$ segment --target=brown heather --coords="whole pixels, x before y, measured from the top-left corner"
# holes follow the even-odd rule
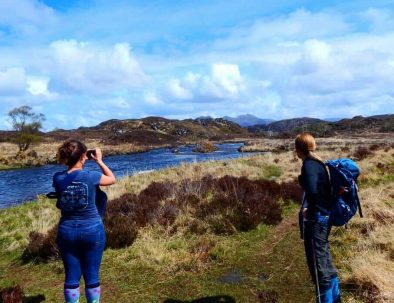
[[[130,277],[142,275],[146,268],[149,273],[158,272],[165,278],[160,283],[159,294],[163,289],[164,281],[169,281],[168,276],[185,275],[199,285],[201,276],[193,273],[208,273],[219,264],[226,265],[230,256],[236,254],[237,259],[244,257],[243,253],[248,252],[248,258],[258,263],[259,258],[253,257],[266,254],[266,248],[237,252],[231,244],[233,240],[242,241],[242,247],[250,243],[245,238],[259,233],[260,228],[253,230],[256,218],[276,222],[283,216],[286,220],[269,230],[274,234],[283,232],[279,245],[275,244],[275,253],[268,256],[268,260],[278,269],[297,265],[292,263],[275,263],[274,256],[290,254],[288,248],[302,245],[297,239],[293,240],[287,236],[297,232],[295,224],[282,224],[296,217],[294,207],[285,212],[288,197],[295,197],[298,185],[293,182],[299,173],[301,162],[295,158],[293,152],[266,154],[234,160],[187,164],[172,168],[127,177],[106,189],[110,199],[106,220],[109,247],[126,247],[122,249],[109,249],[104,256],[102,276],[108,281],[123,283],[123,278],[138,289],[139,293],[132,289],[132,297],[142,298],[138,294],[146,288],[146,283],[138,284]],[[394,260],[394,149],[392,133],[390,137],[382,136],[329,139],[318,139],[318,151],[324,160],[352,156],[360,145],[374,153],[357,162],[362,170],[359,179],[359,193],[365,218],[354,217],[347,228],[332,228],[331,245],[334,261],[338,268],[346,303],[369,302],[384,303],[393,302]],[[11,254],[21,251],[21,247],[26,247],[28,234],[35,230],[45,234],[55,226],[59,213],[49,201],[41,199],[34,207],[22,207],[3,211],[0,221],[3,228],[0,232],[1,241],[6,241],[2,253]],[[298,280],[290,271],[268,287],[278,292],[279,301],[290,291],[308,282]],[[3,278],[25,284],[27,289],[41,291],[42,284],[33,282],[39,275],[25,269],[26,279],[20,279],[12,274],[22,271],[20,264],[13,264],[14,272],[6,267]],[[260,195],[265,202],[264,196],[272,192],[276,193],[280,209],[278,213],[267,213],[264,208],[249,206]],[[269,289],[259,294],[260,289],[253,289],[254,301],[243,300],[244,302],[269,301]],[[36,268],[44,268],[61,266],[55,261]],[[313,291],[312,286],[309,292],[304,290],[302,294],[310,297],[307,301],[312,301]],[[107,302],[119,302],[118,296],[112,293]],[[50,292],[58,292],[57,287],[48,288],[48,297],[55,298]],[[178,294],[179,290],[172,290],[176,286],[175,281],[167,292]],[[247,219],[239,219],[241,211],[247,214]],[[247,228],[253,229],[250,233],[238,233]],[[251,298],[247,294],[239,293],[240,298]],[[32,223],[14,225],[14,221]],[[41,235],[37,243],[45,243]],[[303,262],[304,258],[300,254],[298,262]],[[287,275],[291,276],[295,280],[286,280]],[[271,165],[278,168],[273,172]],[[280,243],[287,244],[281,249]],[[278,141],[283,146],[285,141]],[[296,295],[298,290],[290,293]]]
[[[364,146],[360,146],[354,151],[352,157],[359,161],[360,161],[372,155],[373,155],[373,150],[370,149]]]
[[[140,229],[149,225],[159,225],[174,232],[183,227],[186,233],[198,234],[209,231],[215,234],[231,234],[241,231],[247,231],[255,228],[260,223],[271,225],[277,225],[282,219],[282,205],[286,205],[290,201],[298,201],[302,193],[296,181],[279,183],[267,180],[251,180],[245,177],[224,176],[218,179],[208,175],[199,180],[183,180],[177,183],[163,182],[153,182],[138,195],[131,193],[124,194],[120,197],[109,202],[104,220],[107,237],[107,247],[114,248],[122,248],[132,245],[136,238]],[[31,232],[29,236],[30,240],[23,256],[24,260],[45,261],[58,255],[55,239],[57,226],[50,230],[46,236],[37,232]],[[176,221],[178,214],[189,219],[180,223]]]
[[[18,285],[15,286],[11,287],[10,287],[0,290],[0,303],[22,303],[23,301],[23,292],[22,288]]]

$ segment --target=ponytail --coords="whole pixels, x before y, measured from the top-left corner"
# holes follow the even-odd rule
[[[59,163],[67,165],[68,167],[72,167],[78,162],[81,157],[87,150],[86,145],[81,142],[77,140],[73,139],[69,139],[64,142],[58,149],[57,155],[57,159]]]
[[[298,135],[297,136],[295,140],[295,148],[299,151],[304,155],[308,157],[318,161],[322,163],[324,163],[323,159],[315,152],[316,150],[316,143],[315,138],[310,134],[305,132]]]

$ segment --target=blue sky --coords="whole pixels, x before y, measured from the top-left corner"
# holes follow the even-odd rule
[[[306,116],[321,118],[365,116],[394,112],[394,1],[273,1],[269,3],[254,0],[234,1],[215,0],[183,1],[118,1],[0,0],[0,129],[10,129],[7,112],[16,106],[31,105],[35,111],[46,114],[45,130],[95,125],[107,119],[139,118],[152,115],[178,119],[208,115],[216,117],[251,113],[262,118],[281,119]]]

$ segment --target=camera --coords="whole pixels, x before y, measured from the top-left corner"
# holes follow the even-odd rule
[[[96,150],[94,149],[89,149],[88,151],[87,149],[86,155],[88,159],[94,159],[91,157],[93,156],[91,155],[96,156]]]

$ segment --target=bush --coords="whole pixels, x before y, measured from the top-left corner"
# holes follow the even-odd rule
[[[353,156],[356,160],[362,160],[373,154],[373,152],[369,149],[363,146],[360,146],[354,151]]]
[[[57,225],[51,229],[46,235],[34,231],[29,234],[29,241],[27,246],[22,255],[22,260],[26,261],[34,260],[32,261],[37,262],[47,261],[51,259],[58,258],[59,254],[56,243],[57,233],[58,226]]]
[[[286,205],[290,200],[301,200],[301,192],[297,182],[286,182],[281,184],[270,180],[251,180],[245,177],[224,176],[218,179],[208,175],[196,181],[186,179],[178,183],[164,182],[153,182],[138,195],[130,193],[125,194],[120,197],[109,202],[104,220],[107,239],[107,247],[114,248],[120,248],[132,245],[138,234],[138,230],[146,226],[158,224],[167,228],[172,232],[176,232],[182,225],[184,232],[190,232],[196,234],[211,232],[218,234],[230,234],[240,231],[246,231],[256,228],[260,223],[269,224],[278,224],[282,219],[282,200]],[[55,227],[46,236],[36,232],[31,232],[29,244],[24,253],[24,257],[37,260],[48,260],[58,254],[55,243],[57,227]],[[185,219],[181,222],[176,220],[179,214],[183,214]]]
[[[346,281],[343,285],[343,289],[352,291],[356,296],[357,297],[362,300],[362,302],[368,303],[372,303],[379,302],[380,292],[379,287],[372,281],[366,278],[359,278],[353,277]]]
[[[264,303],[274,303],[278,302],[279,296],[277,292],[272,290],[263,290],[258,293],[258,298],[259,302]]]
[[[19,285],[15,285],[17,286],[7,288],[0,290],[0,303],[22,303],[23,301],[23,291],[22,289]]]
[[[373,152],[374,151],[378,151],[376,150],[383,149],[385,146],[385,144],[373,144],[369,146],[369,150]]]
[[[132,245],[136,238],[138,234],[138,229],[132,217],[119,213],[117,214],[110,214],[106,216],[105,221],[105,227],[107,239],[106,242],[106,246],[112,248],[121,248],[126,247]]]

